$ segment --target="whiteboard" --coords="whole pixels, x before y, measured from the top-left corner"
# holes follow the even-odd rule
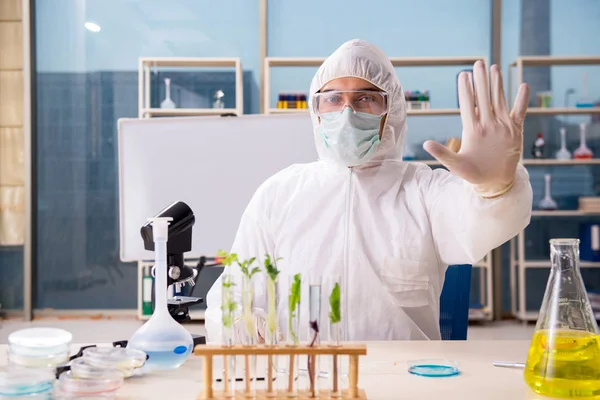
[[[154,259],[153,253],[144,249],[140,231],[143,224],[173,202],[182,201],[190,206],[195,215],[192,250],[185,257],[214,256],[218,249],[228,250],[233,243],[240,219],[254,192],[268,177],[293,164],[317,161],[317,155],[309,113],[283,115],[250,115],[235,117],[222,117],[218,116],[141,119],[119,119],[118,124],[118,157],[120,236],[120,259],[125,262]]]

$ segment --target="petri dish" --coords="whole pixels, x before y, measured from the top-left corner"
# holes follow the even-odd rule
[[[459,366],[457,362],[444,359],[425,359],[421,360],[408,361],[408,371],[412,374],[425,377],[448,377],[455,376],[460,374]]]
[[[138,350],[126,348],[98,347],[84,349],[82,359],[84,359],[88,365],[99,368],[116,369],[122,371],[126,378],[132,376],[136,369],[140,368],[145,364],[147,356],[145,352]]]
[[[122,371],[114,368],[107,368],[97,367],[88,363],[88,360],[83,358],[79,358],[71,361],[71,370],[73,377],[84,379],[110,379],[116,376],[120,376],[124,378],[126,374]]]
[[[13,354],[10,350],[8,353],[8,361],[9,365],[13,366],[30,368],[34,368],[55,367],[61,364],[66,363],[69,359],[69,353],[58,354],[56,355],[35,357],[17,354]]]
[[[66,330],[55,328],[30,328],[13,332],[8,337],[9,350],[13,354],[27,356],[38,357],[53,356],[58,354],[62,354],[70,352],[70,347],[72,339],[72,334]]]
[[[58,391],[61,396],[66,396],[74,398],[83,398],[93,396],[101,396],[105,398],[115,397],[117,391],[123,384],[123,374],[114,370],[112,374],[106,370],[102,379],[90,379],[80,378],[73,376],[72,371],[68,371],[61,374],[58,381],[57,386]]]
[[[11,369],[7,370],[0,370],[0,399],[7,398],[23,397],[28,399],[33,398],[39,399],[46,398],[53,393],[55,377],[51,370]]]

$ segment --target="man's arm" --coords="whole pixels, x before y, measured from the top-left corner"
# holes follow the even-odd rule
[[[273,254],[273,245],[266,227],[265,206],[262,200],[265,197],[261,195],[263,191],[259,189],[252,198],[243,215],[230,253],[237,253],[239,260],[246,260],[256,256],[255,266],[262,268],[262,264],[265,254]],[[221,284],[222,277],[219,277],[208,292],[207,297],[207,309],[205,315],[205,322],[207,333],[207,342],[215,343],[220,342],[222,337]],[[241,308],[241,283],[242,275],[239,265],[235,264],[223,270],[232,274],[235,284],[235,291],[234,300]],[[255,290],[255,301],[262,303],[259,298],[263,292],[259,290]],[[259,281],[256,287],[261,287]]]
[[[447,265],[463,263],[475,263],[481,260],[488,252],[509,240],[526,227],[530,222],[532,206],[532,191],[527,170],[519,164],[514,184],[508,192],[496,198],[486,199],[477,194],[471,184],[443,169],[434,170],[427,190],[430,195],[426,197],[433,237],[441,261]]]

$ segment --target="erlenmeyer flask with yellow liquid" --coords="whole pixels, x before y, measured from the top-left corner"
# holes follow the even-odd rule
[[[551,239],[550,244],[552,268],[535,330],[530,347],[524,373],[525,381],[536,393],[546,396],[564,398],[600,398],[600,337],[597,325],[579,269],[579,239]]]

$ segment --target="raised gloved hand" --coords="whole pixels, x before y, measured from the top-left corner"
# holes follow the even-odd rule
[[[426,141],[422,147],[451,172],[472,184],[475,190],[480,196],[490,198],[499,196],[509,191],[515,181],[516,170],[521,157],[523,144],[523,125],[529,97],[529,87],[525,84],[521,84],[512,110],[509,114],[504,91],[502,75],[496,64],[491,67],[491,101],[488,86],[487,72],[483,62],[479,61],[474,64],[474,81],[478,107],[475,109],[472,85],[468,73],[460,73],[458,86],[461,118],[463,127],[462,144],[458,153],[453,152],[440,143],[433,141]]]

